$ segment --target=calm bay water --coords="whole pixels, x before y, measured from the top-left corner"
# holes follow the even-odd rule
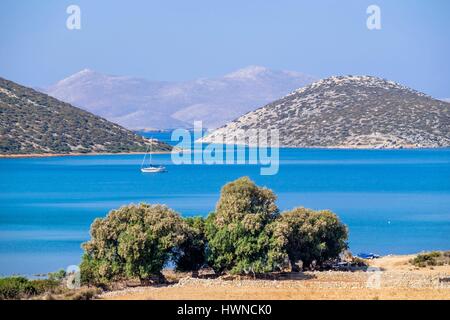
[[[167,204],[184,215],[205,215],[214,209],[222,185],[246,174],[259,184],[273,189],[279,195],[278,204],[281,210],[302,206],[318,209],[332,209],[350,228],[350,249],[355,253],[363,251],[382,254],[399,253],[413,253],[425,250],[450,249],[450,149],[432,150],[381,150],[363,151],[351,150],[281,149],[280,154],[281,161],[279,173],[274,176],[259,176],[259,166],[237,165],[171,165],[170,155],[153,155],[154,162],[165,165],[169,172],[164,174],[142,174],[139,169],[142,156],[132,155],[66,157],[21,159],[0,159],[0,274],[32,274],[49,272],[78,263],[81,255],[80,244],[89,238],[89,227],[94,218],[105,216],[109,210],[125,204],[142,202]]]

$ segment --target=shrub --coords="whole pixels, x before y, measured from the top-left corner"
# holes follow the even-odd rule
[[[51,293],[56,291],[60,288],[61,282],[53,279],[44,279],[30,280],[24,277],[16,276],[9,277],[0,278],[0,300],[11,299],[19,299],[28,298],[32,296],[40,295],[46,293]]]
[[[226,271],[237,274],[248,273],[260,273],[273,270],[275,262],[271,260],[270,247],[270,239],[266,231],[266,226],[272,222],[278,214],[278,209],[275,204],[276,196],[271,190],[258,187],[247,177],[243,177],[225,185],[221,191],[221,195],[216,207],[216,212],[209,215],[206,221],[205,229],[208,242],[208,262],[215,271],[219,273]]]
[[[49,279],[38,279],[36,280],[31,280],[30,283],[31,285],[34,289],[34,294],[39,295],[45,293],[52,293],[56,291],[61,285],[61,280]]]
[[[97,289],[87,288],[89,289],[81,289],[69,294],[66,294],[66,299],[73,300],[91,300],[95,298],[101,291]]]
[[[367,267],[369,266],[366,260],[362,259],[358,257],[352,257],[351,262],[352,266],[359,267]]]
[[[184,219],[185,224],[184,227],[184,240],[179,245],[174,255],[175,269],[180,272],[193,271],[195,274],[199,269],[205,265],[206,260],[205,256],[206,244],[206,240],[204,232],[205,224],[205,220],[200,217],[191,217]]]
[[[89,254],[85,252],[82,256],[81,262],[79,266],[80,268],[80,281],[82,285],[88,285],[86,286],[94,285],[104,287],[108,282],[107,277],[102,277],[99,270],[100,266],[100,259],[94,258],[92,254]]]
[[[112,280],[118,280],[126,278],[138,278],[142,282],[147,282],[154,276],[162,277],[161,270],[168,261],[177,246],[184,240],[183,227],[183,222],[179,214],[165,206],[141,204],[125,206],[117,210],[112,210],[105,219],[96,219],[91,226],[91,239],[83,245],[85,252],[80,268],[82,278],[85,282],[106,283]]]
[[[410,260],[411,264],[418,267],[437,266],[447,265],[450,264],[450,251],[444,252],[434,251],[434,252],[419,254],[414,258]]]
[[[346,226],[341,223],[336,215],[330,211],[318,211],[302,208],[296,208],[296,209],[282,213],[271,226],[271,236],[277,243],[278,248],[282,247],[288,255],[292,267],[295,271],[297,261],[302,261],[304,267],[311,267],[313,263],[319,266],[328,260],[337,258],[341,252],[347,249],[347,242],[348,234]]]
[[[32,285],[29,280],[23,277],[14,276],[12,277],[0,278],[0,300],[11,299],[20,299],[29,295],[36,294],[36,290]]]
[[[62,281],[66,276],[66,271],[62,269],[55,272],[52,272],[48,274],[48,278],[49,280]]]

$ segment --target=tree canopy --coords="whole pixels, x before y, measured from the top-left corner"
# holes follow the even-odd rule
[[[212,268],[218,272],[228,271],[232,273],[260,273],[273,270],[274,261],[270,260],[270,238],[265,228],[277,217],[279,211],[275,203],[276,196],[270,189],[258,187],[247,176],[226,184],[221,191],[221,195],[216,207],[216,212],[209,215],[206,224],[206,236],[208,240],[208,260]]]
[[[301,260],[303,268],[310,268],[336,258],[347,248],[348,229],[333,212],[327,210],[317,211],[304,208],[297,208],[280,214],[276,203],[276,195],[269,189],[258,186],[246,176],[224,185],[215,212],[210,213],[206,219],[199,217],[182,218],[179,214],[166,206],[145,204],[125,206],[110,212],[104,219],[96,219],[91,226],[91,239],[83,245],[85,251],[80,268],[83,282],[99,284],[121,279],[134,278],[146,282],[153,278],[162,276],[161,271],[171,260],[176,271],[190,271],[194,273],[208,264],[216,273],[251,274],[258,274],[286,269],[290,265],[293,271]]]
[[[339,218],[333,213],[327,210],[316,211],[304,208],[297,208],[290,211],[283,212],[272,226],[272,237],[278,240],[287,254],[294,270],[297,262],[302,261],[304,267],[310,267],[313,262],[319,265],[328,260],[337,258],[341,252],[347,249],[347,242],[348,234],[346,226],[340,222]]]
[[[95,220],[91,227],[91,239],[83,245],[85,252],[81,266],[82,274],[83,270],[93,278],[95,282],[104,282],[125,277],[136,277],[142,281],[147,280],[152,276],[159,275],[163,267],[169,260],[173,252],[179,244],[183,242],[185,236],[183,222],[179,214],[165,206],[141,204],[124,206],[117,210],[111,211],[106,218]]]

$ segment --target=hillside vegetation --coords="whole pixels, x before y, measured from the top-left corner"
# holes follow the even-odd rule
[[[430,97],[394,82],[370,76],[347,76],[343,77],[333,77],[316,82],[306,87],[295,91],[285,97],[241,117],[205,137],[204,142],[219,142],[224,136],[226,143],[232,143],[235,135],[239,143],[246,143],[246,138],[250,141],[255,141],[254,137],[243,137],[239,132],[248,129],[279,129],[281,146],[292,147],[362,148],[417,148],[450,146],[450,104]]]
[[[146,151],[148,145],[153,144],[152,151],[167,151],[172,150],[170,146],[155,140],[148,140],[118,125],[49,96],[7,80],[0,77],[0,154],[28,154],[51,153],[59,154],[74,153],[89,153],[93,152],[101,153],[136,152]]]

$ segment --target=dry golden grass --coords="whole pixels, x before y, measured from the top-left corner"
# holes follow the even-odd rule
[[[188,286],[190,287],[178,288],[169,287],[163,288],[148,288],[141,292],[129,292],[122,295],[109,296],[103,298],[117,300],[223,300],[324,300],[391,300],[400,299],[423,300],[450,299],[450,293],[448,289],[437,290],[404,288],[386,289],[315,289],[286,289],[284,288],[270,289],[253,288],[246,286],[242,288],[232,288],[216,287],[206,288],[195,286]]]
[[[268,299],[324,300],[345,299],[369,300],[378,299],[382,300],[409,299],[450,299],[450,283],[446,282],[440,283],[440,279],[450,277],[450,266],[418,269],[407,263],[412,256],[391,256],[371,261],[371,266],[381,268],[380,287],[376,288],[367,287],[367,280],[375,273],[362,271],[352,272],[309,272],[299,275],[296,279],[276,280],[261,280],[239,279],[230,280],[218,279],[194,279],[187,277],[180,279],[179,283],[174,285],[157,287],[141,287],[112,292],[102,295],[101,299],[141,300],[156,299],[175,299],[179,300],[202,299],[210,300],[215,299],[234,299],[238,300],[253,299]]]

